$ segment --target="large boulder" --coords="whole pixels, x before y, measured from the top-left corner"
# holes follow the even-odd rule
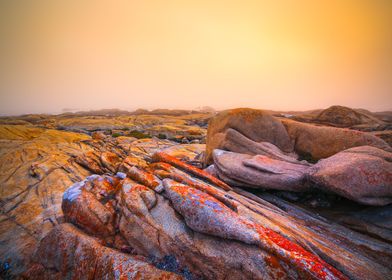
[[[310,165],[302,162],[286,161],[279,159],[274,159],[266,156],[260,155],[253,156],[245,154],[241,154],[215,149],[213,153],[214,165],[216,169],[218,176],[232,185],[243,187],[257,188],[262,189],[270,189],[290,191],[294,191],[298,192],[307,190],[309,188],[304,184],[304,180]]]
[[[206,144],[207,143],[205,163],[208,164],[212,163],[212,151],[215,149],[222,149],[224,144],[226,130],[230,128],[237,131],[255,142],[268,142],[273,144],[283,151],[289,153],[293,151],[293,144],[287,132],[279,119],[275,118],[266,111],[244,108],[239,109],[227,110],[219,113],[209,121]]]
[[[311,124],[297,122],[292,120],[285,119],[281,121],[286,128],[289,135],[295,144],[295,151],[302,156],[309,157],[314,160],[317,160],[331,156],[341,151],[354,147],[367,145],[379,148],[388,151],[392,151],[392,148],[383,140],[369,133],[347,129],[323,126],[319,126]]]
[[[321,160],[309,170],[309,179],[316,187],[328,192],[333,192],[349,199],[363,204],[374,205],[384,205],[392,203],[392,153],[374,147],[366,146],[362,146],[345,150],[334,155],[326,159]]]

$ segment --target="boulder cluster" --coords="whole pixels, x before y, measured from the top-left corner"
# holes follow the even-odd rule
[[[204,170],[192,165],[194,159],[182,157],[182,160],[165,152],[157,151],[143,158],[129,154],[122,161],[113,153],[103,153],[94,161],[91,156],[80,156],[76,162],[99,174],[92,175],[68,188],[63,194],[62,207],[65,222],[54,228],[40,243],[23,278],[28,279],[388,279],[392,274],[392,238],[390,225],[379,232],[369,229],[373,236],[363,234],[297,206],[268,192],[251,192],[247,189],[332,193],[363,205],[382,206],[380,211],[390,218],[392,209],[387,205],[392,203],[392,158],[391,147],[381,139],[367,133],[340,128],[319,126],[278,119],[263,111],[247,109],[223,111],[211,119],[208,128],[206,152],[204,156]],[[353,216],[350,221],[358,226],[363,219]],[[374,215],[368,210],[367,217]]]
[[[259,110],[243,109],[237,109],[224,112],[215,117],[211,122],[208,130],[206,164],[214,163],[209,170],[233,186],[299,192],[321,190],[328,193],[333,193],[359,203],[368,205],[381,206],[392,203],[392,158],[391,147],[381,139],[367,133],[347,129],[328,127],[323,127],[287,120],[281,121]],[[303,157],[309,161],[299,160]]]

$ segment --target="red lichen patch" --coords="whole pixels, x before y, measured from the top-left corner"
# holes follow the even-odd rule
[[[392,173],[387,171],[387,172],[379,170],[373,170],[366,166],[360,166],[359,169],[359,173],[364,175],[368,184],[372,185],[373,186],[380,186],[384,184],[386,183],[384,182],[392,182]]]
[[[171,172],[166,171],[162,170],[157,170],[153,172],[159,177],[162,178],[168,178],[180,183],[184,184],[197,189],[210,195],[224,204],[234,211],[237,211],[237,207],[236,203],[228,198],[226,198],[223,194],[212,187],[206,184],[204,184],[184,175],[178,173],[178,171],[176,174],[176,169],[172,167]]]
[[[188,164],[183,162],[178,159],[167,154],[162,152],[158,152],[153,155],[153,161],[158,162],[162,161],[163,162],[168,163],[176,167],[186,171],[194,175],[204,179],[217,186],[227,191],[231,190],[231,187],[229,186],[225,183],[208,173],[207,172]]]
[[[286,275],[285,270],[282,266],[279,260],[276,256],[271,255],[267,255],[264,259],[269,268],[269,269],[268,273],[275,279],[283,279]]]
[[[197,190],[184,185],[171,185],[170,189],[182,198],[180,204],[185,206],[182,211],[188,218],[198,222],[202,221],[201,229],[205,230],[205,233],[214,234],[218,236],[225,236],[225,231],[227,236],[248,243],[256,245],[270,252],[282,260],[295,266],[301,273],[319,279],[348,279],[345,275],[327,263],[317,256],[309,252],[300,246],[276,232],[241,217],[222,203],[206,193]],[[214,223],[214,227],[209,228],[209,225],[204,223],[215,216],[220,223]],[[209,209],[211,216],[202,216],[205,212],[200,212],[196,210],[199,208]],[[277,265],[277,262],[272,262],[271,265]]]
[[[120,186],[119,185],[120,181],[118,178],[109,176],[101,176],[103,177],[98,177],[98,178],[91,181],[92,189],[89,191],[96,195],[97,199],[99,199],[103,197],[107,197],[112,195],[116,193]]]
[[[158,178],[152,174],[136,167],[132,167],[127,171],[127,175],[132,179],[147,186],[153,190],[155,191],[160,184],[160,182]]]
[[[171,171],[173,167],[173,166],[167,163],[163,162],[154,162],[156,163],[151,163],[149,166],[150,169],[153,170],[160,170]]]
[[[271,244],[276,245],[271,247],[273,248],[277,246],[279,250],[274,250],[278,256],[286,258],[289,262],[293,264],[303,271],[308,272],[319,279],[349,279],[339,271],[327,263],[317,256],[311,253],[304,249],[300,246],[272,230],[264,227],[258,224],[251,223],[247,223],[249,227],[250,227],[257,231],[259,235],[260,240],[264,240]],[[285,252],[281,252],[282,249]]]
[[[191,201],[193,207],[200,207],[207,206],[211,208],[214,212],[224,212],[227,208],[230,212],[231,210],[221,202],[209,195],[194,188],[189,187],[184,185],[173,185],[169,188],[182,197],[184,202],[187,201]]]

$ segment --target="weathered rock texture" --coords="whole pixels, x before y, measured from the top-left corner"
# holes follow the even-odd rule
[[[250,109],[235,109],[221,112],[214,117],[210,119],[207,135],[207,144],[205,162],[206,165],[213,163],[212,156],[213,149],[221,149],[239,153],[251,154],[252,155],[260,154],[275,158],[287,157],[292,157],[296,158],[295,152],[301,156],[315,160],[328,157],[348,148],[367,145],[390,151],[392,151],[392,148],[383,140],[369,133],[354,130],[303,123],[287,119],[279,119],[274,117],[265,111]],[[273,144],[275,148],[271,148],[269,144]]]
[[[304,191],[308,189],[304,180],[309,168],[308,164],[299,162],[278,160],[262,155],[251,156],[251,155],[235,153],[216,149],[213,153],[214,165],[216,168],[218,176],[224,180],[229,182],[233,185],[255,188],[260,188],[293,191]]]
[[[299,192],[321,190],[327,193],[332,193],[362,204],[380,206],[392,203],[392,153],[370,146],[361,146],[342,151],[326,159],[321,160],[314,165],[301,161],[288,161],[275,159],[262,155],[251,155],[235,153],[216,149],[213,154],[215,173],[223,180],[235,186],[262,189],[268,189]]]
[[[208,114],[178,115],[184,112],[157,111],[153,113],[170,115],[146,115],[148,111],[141,110],[130,116],[125,112],[110,111],[67,114],[56,116],[28,115],[17,118],[0,118],[0,215],[0,277],[19,276],[36,279],[84,279],[96,278],[175,279],[183,277],[187,279],[280,279],[317,278],[388,279],[391,274],[391,207],[368,208],[325,219],[267,193],[256,195],[234,187],[242,184],[232,179],[225,184],[213,175],[220,171],[214,166],[203,172],[194,166],[201,166],[203,144],[178,145],[172,141],[154,138],[138,139],[140,132],[185,142],[189,140],[203,141]],[[323,157],[321,148],[331,142],[317,140],[317,135],[332,137],[326,132],[321,133],[311,125],[301,129],[296,121],[289,125],[263,112],[241,109],[218,114],[222,122],[213,122],[219,137],[210,141],[211,145],[242,154],[244,167],[266,172],[274,184],[298,187],[297,183],[312,176],[303,176],[303,169],[314,170],[309,163],[299,161],[295,153],[314,151],[314,158]],[[354,140],[338,140],[340,148],[332,147],[333,151],[365,144],[387,150],[386,144],[364,134],[356,135],[348,133]],[[379,152],[372,152],[364,156],[382,168],[389,166],[390,160]],[[314,144],[300,137],[301,132],[312,134]],[[358,199],[369,194],[366,190],[351,198]],[[323,187],[335,187],[335,182],[330,180]],[[324,172],[330,167],[327,163],[323,169],[313,173]],[[54,130],[53,128],[82,132],[78,133]],[[213,148],[206,155],[211,159]],[[271,159],[271,164],[266,165],[266,158]],[[342,137],[346,134],[332,130]],[[280,173],[285,180],[276,179]],[[234,118],[237,111],[242,118]],[[193,167],[181,161],[191,162]],[[331,221],[339,221],[344,227]]]
[[[270,195],[256,196],[239,189],[233,189],[226,191],[218,186],[219,180],[185,163],[180,164],[167,155],[159,153],[153,157],[157,162],[138,168],[144,172],[142,178],[148,173],[162,179],[163,192],[157,192],[156,188],[144,184],[144,180],[138,180],[127,178],[121,173],[116,176],[91,176],[67,190],[64,195],[63,206],[65,219],[80,227],[85,234],[93,235],[108,247],[116,248],[147,257],[155,263],[169,258],[175,259],[179,266],[178,273],[188,277],[211,279],[294,279],[302,278],[319,279],[385,279],[391,275],[392,248],[390,244],[360,234],[319,217]],[[38,266],[50,275],[57,273],[44,266],[45,260],[38,261]],[[46,250],[47,243],[44,238],[36,255]],[[68,249],[60,246],[52,249],[65,253]],[[63,227],[56,231],[63,232]]]
[[[314,121],[321,122],[319,123],[324,123],[341,127],[352,127],[358,125],[380,125],[384,122],[370,114],[372,113],[367,113],[357,110],[342,106],[332,106],[320,112],[315,118]]]
[[[309,174],[310,180],[319,188],[325,191],[336,193],[347,198],[364,204],[375,205],[384,205],[392,203],[392,153],[368,146],[362,146],[345,150],[334,155],[326,159],[321,160],[310,169]]]
[[[230,128],[239,132],[248,138],[256,142],[267,142],[272,143],[284,152],[293,152],[293,144],[286,130],[280,121],[272,116],[267,112],[261,110],[245,109],[236,109],[224,111],[221,112],[211,119],[209,123],[206,142],[207,146],[205,163],[212,164],[212,150],[222,148],[225,143],[225,131]]]
[[[176,274],[160,270],[150,264],[148,264],[144,258],[131,255],[103,246],[100,240],[89,236],[82,232],[73,225],[65,223],[58,226],[51,231],[48,235],[44,237],[33,257],[33,262],[29,270],[23,274],[22,279],[118,279],[179,279],[184,279]]]
[[[142,168],[147,165],[146,160],[156,151],[175,146],[182,150],[183,158],[195,161],[195,157],[203,145],[197,144],[194,149],[193,144],[188,144],[182,149],[182,145],[166,140],[161,140],[156,138],[139,140],[127,137],[120,137],[114,138],[109,136],[92,139],[89,135],[22,125],[0,125],[0,180],[1,184],[0,199],[0,262],[7,263],[11,274],[16,275],[23,272],[39,240],[43,237],[55,226],[64,221],[61,206],[63,192],[71,185],[82,180],[89,175],[109,173],[114,174],[118,171],[125,171],[136,165]],[[177,149],[173,148],[167,153],[176,153]]]
[[[311,124],[302,123],[290,120],[282,120],[282,122],[286,128],[288,133],[295,144],[295,150],[299,155],[308,156],[316,160],[326,158],[346,149],[359,146],[366,146],[366,145],[375,147],[389,151],[392,151],[391,147],[383,140],[369,133],[347,129],[323,126],[319,126]]]

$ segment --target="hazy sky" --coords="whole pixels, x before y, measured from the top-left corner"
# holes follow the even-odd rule
[[[79,109],[120,108],[193,108],[207,105],[218,109],[243,106],[278,110],[323,108],[336,104],[379,110],[392,110],[392,0],[274,0],[237,1],[171,0],[105,1],[61,0],[5,0],[0,2],[0,114],[15,114],[35,112],[61,112],[62,108]]]

